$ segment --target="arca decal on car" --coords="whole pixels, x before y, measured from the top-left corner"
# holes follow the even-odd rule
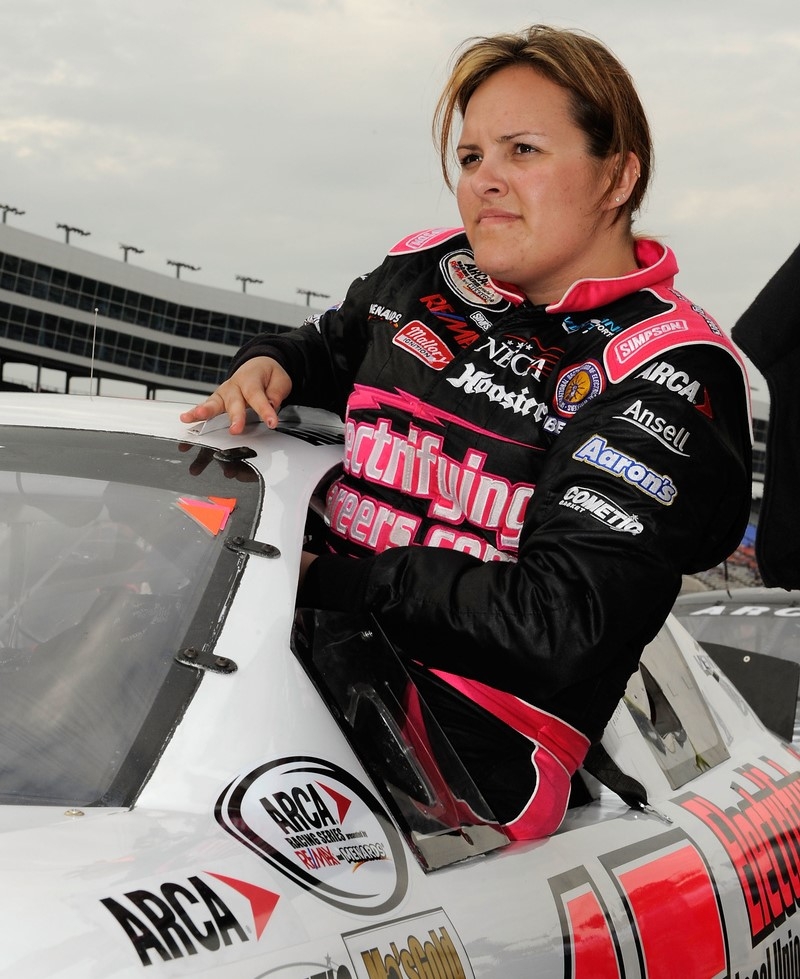
[[[179,882],[172,881],[159,884],[157,891],[139,887],[117,896],[102,898],[101,902],[119,923],[136,951],[143,966],[196,955],[200,950],[211,952],[231,945],[250,941],[253,934],[260,939],[279,900],[279,895],[256,885],[223,875],[207,872],[203,876],[193,875]],[[215,878],[248,902],[253,922],[247,922],[244,914],[236,915],[229,905],[230,897],[222,899],[218,888],[212,887],[206,877]]]
[[[350,773],[322,759],[297,756],[269,762],[233,781],[221,794],[216,807],[216,818],[224,829],[291,880],[337,908],[358,914],[381,915],[395,908],[406,894],[407,866],[401,840],[388,814],[374,795]]]

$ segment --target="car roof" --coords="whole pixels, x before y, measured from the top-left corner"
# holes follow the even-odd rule
[[[781,606],[791,606],[800,604],[800,590],[786,590],[781,588],[759,587],[744,587],[727,590],[720,589],[686,592],[677,598],[675,604],[675,612],[680,615],[680,610],[692,607],[704,607],[715,604],[736,605],[751,605],[755,604]]]

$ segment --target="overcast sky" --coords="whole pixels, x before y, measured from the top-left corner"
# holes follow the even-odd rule
[[[373,267],[400,236],[423,227],[459,222],[454,202],[442,184],[430,136],[430,118],[453,49],[468,36],[514,30],[535,22],[583,28],[605,40],[633,73],[655,134],[657,174],[637,230],[654,234],[675,248],[682,271],[677,284],[729,328],[800,240],[800,5],[797,0],[603,0],[171,0],[2,0],[0,7],[0,202],[27,212],[7,220],[22,229],[62,241],[61,222],[92,232],[86,239],[73,235],[71,244],[122,260],[121,242],[145,249],[129,260],[171,276],[167,258],[202,267],[181,277],[198,283],[239,290],[238,274],[264,280],[247,291],[285,301],[304,303],[301,288],[340,298],[352,278]]]

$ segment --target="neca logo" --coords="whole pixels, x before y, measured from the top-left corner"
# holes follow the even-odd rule
[[[215,890],[199,876],[191,876],[183,883],[163,883],[157,893],[143,889],[136,889],[125,893],[121,899],[105,898],[100,900],[119,923],[131,942],[143,966],[148,966],[160,960],[165,962],[196,954],[202,949],[211,952],[238,942],[242,943],[250,941],[249,930],[259,940],[279,899],[279,895],[249,883],[217,874],[208,874],[232,889],[249,902],[252,914],[252,925],[246,928]]]

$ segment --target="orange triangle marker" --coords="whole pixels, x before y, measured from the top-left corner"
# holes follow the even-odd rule
[[[180,498],[177,505],[190,517],[215,536],[224,528],[236,502],[235,499],[208,498],[207,500]]]
[[[226,498],[211,496],[207,498],[212,502],[227,507],[230,513],[235,507],[237,502],[236,498]]]

